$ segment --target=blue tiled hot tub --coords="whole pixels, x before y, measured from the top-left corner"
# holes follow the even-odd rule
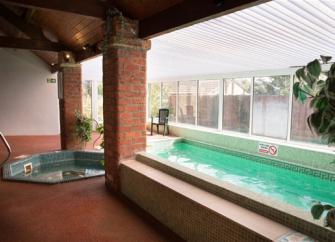
[[[8,162],[3,167],[3,179],[7,180],[24,181],[29,182],[46,183],[51,184],[65,182],[82,179],[104,175],[104,168],[102,160],[104,159],[104,154],[100,152],[72,151],[55,151],[57,152],[46,153],[34,155],[14,162]]]

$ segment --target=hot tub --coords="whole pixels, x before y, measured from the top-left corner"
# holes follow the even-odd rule
[[[7,180],[29,182],[43,183],[52,184],[73,181],[92,177],[101,176],[105,174],[103,163],[104,155],[102,152],[71,151],[70,151],[57,151],[53,152],[33,155],[13,162],[7,162],[3,167],[3,179]]]

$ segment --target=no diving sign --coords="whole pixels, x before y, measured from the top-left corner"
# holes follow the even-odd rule
[[[258,146],[258,153],[266,154],[272,156],[277,156],[278,154],[278,146],[276,145],[263,143],[259,143]]]

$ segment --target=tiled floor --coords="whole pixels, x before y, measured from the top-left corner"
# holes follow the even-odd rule
[[[0,242],[31,241],[35,242],[44,241],[118,241],[122,242],[133,241],[179,241],[180,239],[153,220],[132,204],[107,191],[104,184],[104,177],[99,177],[81,181],[55,185],[46,185],[0,181]],[[54,150],[59,149],[59,136],[39,137],[25,137],[7,137],[13,149],[13,157],[21,155]],[[4,157],[4,149],[0,146],[0,156]]]

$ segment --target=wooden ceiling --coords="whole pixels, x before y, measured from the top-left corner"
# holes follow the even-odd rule
[[[81,53],[84,46],[92,46],[100,42],[103,38],[103,30],[105,11],[109,7],[117,8],[126,16],[130,18],[140,20],[140,36],[146,38],[168,31],[184,24],[188,24],[202,18],[248,4],[253,4],[266,1],[267,0],[228,0],[222,1],[212,0],[208,1],[174,0],[59,0],[0,0],[0,32],[4,33],[7,37],[0,37],[0,47],[5,47],[12,48],[13,43],[17,43],[23,48],[32,50],[49,65],[53,63],[57,63],[57,52],[59,48],[63,48],[78,53],[79,60],[91,56]],[[39,43],[35,45],[31,43],[22,44],[20,38],[39,41]],[[219,5],[223,3],[227,4],[223,7]]]

